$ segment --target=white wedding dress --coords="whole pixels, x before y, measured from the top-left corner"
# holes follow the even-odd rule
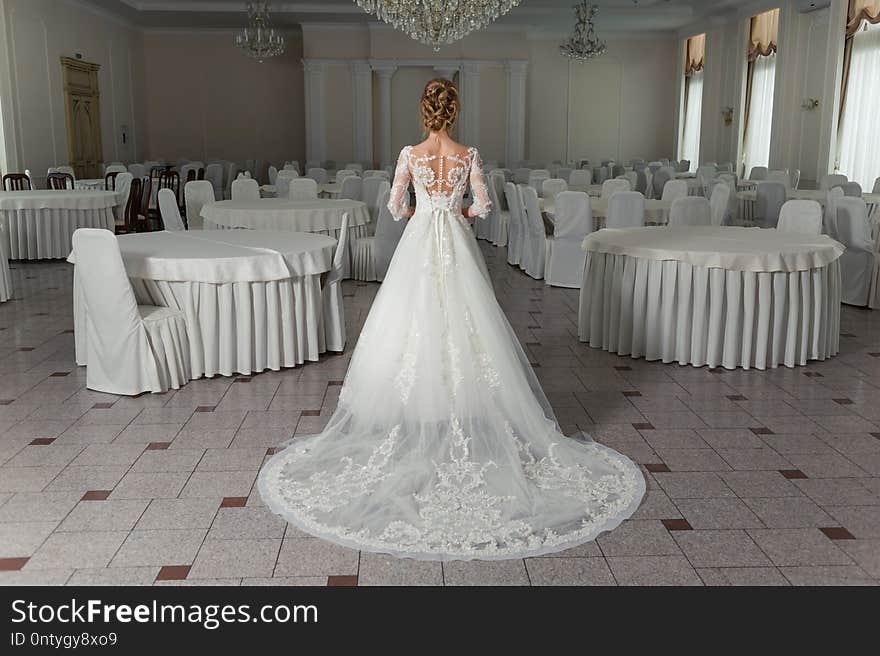
[[[408,185],[413,182],[417,203],[357,343],[335,412],[321,435],[297,438],[268,462],[259,476],[259,489],[268,507],[308,533],[351,548],[425,560],[505,559],[544,554],[570,548],[617,526],[636,510],[645,492],[645,481],[638,467],[626,457],[583,436],[572,438],[562,435],[552,410],[517,339],[497,301],[473,233],[461,211],[463,195],[470,183],[474,212],[484,218],[490,207],[479,155],[472,147],[465,156],[417,157],[408,146],[400,154],[389,207],[396,218],[408,208]]]

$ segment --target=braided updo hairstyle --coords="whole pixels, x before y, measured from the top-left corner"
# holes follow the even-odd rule
[[[444,78],[435,78],[428,82],[422,95],[420,105],[421,119],[426,131],[435,131],[450,130],[457,119],[460,107],[457,87],[449,80]]]

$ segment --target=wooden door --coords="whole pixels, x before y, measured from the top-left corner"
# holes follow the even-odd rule
[[[68,162],[74,169],[77,179],[90,179],[102,177],[103,154],[100,111],[100,97],[97,75],[100,65],[70,58],[61,57],[63,73],[66,121],[68,142]]]

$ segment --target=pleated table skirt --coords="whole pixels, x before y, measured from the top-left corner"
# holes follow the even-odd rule
[[[580,297],[578,334],[581,341],[619,355],[699,366],[766,369],[783,365],[791,367],[837,355],[839,347],[841,282],[838,259],[825,267],[795,272],[750,272],[701,267],[678,261],[659,261],[588,251]]]
[[[317,361],[326,350],[320,274],[276,281],[215,284],[192,282],[168,282],[130,278],[138,304],[170,307],[184,312],[189,346],[192,378],[249,374],[301,365],[306,361]],[[75,277],[74,312],[77,364],[87,365],[83,339],[85,335],[83,306]]]
[[[12,284],[8,261],[8,256],[6,252],[7,247],[4,230],[2,224],[0,224],[0,302],[4,302],[8,300],[12,297]]]
[[[4,234],[0,236],[8,241],[7,256],[13,260],[60,259],[69,257],[72,249],[72,235],[77,228],[101,228],[113,231],[115,227],[113,207],[100,209],[45,209],[3,210],[1,220],[4,224]]]

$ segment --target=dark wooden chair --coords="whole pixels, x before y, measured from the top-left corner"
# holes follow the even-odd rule
[[[141,190],[137,198],[137,203],[133,209],[133,223],[135,230],[141,232],[154,230],[153,226],[157,219],[151,216],[150,211],[150,204],[152,188],[152,179],[148,177],[141,178]],[[156,212],[158,215],[158,208]]]
[[[110,191],[115,191],[116,185],[116,179],[120,172],[114,171],[115,172],[108,173],[105,177],[105,190]]]
[[[32,190],[31,180],[25,173],[10,173],[3,176],[2,181],[3,191],[27,191]]]
[[[74,177],[68,173],[58,172],[48,174],[47,179],[47,189],[58,190],[74,189],[75,185]]]
[[[205,179],[205,168],[199,168],[197,176],[197,180],[201,181]]]
[[[169,165],[161,165],[159,166],[155,166],[151,168],[150,173],[150,178],[159,178],[161,174],[167,171],[170,171],[172,167]]]

